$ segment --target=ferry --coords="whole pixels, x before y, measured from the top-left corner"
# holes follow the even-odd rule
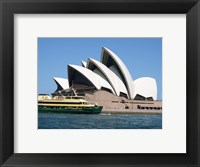
[[[99,106],[95,104],[90,103],[84,99],[83,98],[82,96],[76,96],[78,95],[72,96],[66,96],[58,95],[60,96],[55,96],[52,98],[47,94],[39,94],[38,97],[38,111],[44,113],[50,112],[57,113],[63,113],[82,114],[97,114],[101,113],[103,106]]]

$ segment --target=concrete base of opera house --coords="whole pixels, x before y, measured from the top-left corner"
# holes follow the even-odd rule
[[[120,97],[106,91],[102,90],[98,91],[89,91],[85,92],[85,99],[90,102],[99,105],[103,106],[102,114],[103,113],[126,114],[162,114],[162,101],[154,101],[134,100],[130,100],[125,97]]]

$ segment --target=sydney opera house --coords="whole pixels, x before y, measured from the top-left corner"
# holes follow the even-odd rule
[[[144,77],[133,80],[133,79],[129,71],[121,59],[117,55],[107,48],[103,46],[100,61],[90,58],[88,58],[87,62],[81,61],[82,66],[68,64],[67,68],[68,74],[68,79],[54,77],[54,80],[57,85],[57,90],[52,94],[53,96],[59,94],[70,95],[74,92],[71,90],[75,90],[78,95],[83,96],[87,100],[91,102],[98,103],[99,105],[103,105],[105,109],[139,109],[158,110],[162,110],[162,105],[160,101],[157,101],[157,88],[156,79],[149,77]]]

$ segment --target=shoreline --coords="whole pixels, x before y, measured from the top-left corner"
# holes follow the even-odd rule
[[[152,110],[136,109],[115,109],[107,108],[103,108],[103,111],[102,109],[101,113],[106,114],[162,114],[162,110]]]

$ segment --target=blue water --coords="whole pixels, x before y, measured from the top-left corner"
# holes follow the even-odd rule
[[[43,113],[39,113],[38,116],[38,128],[41,129],[162,129],[162,115],[158,115],[130,114],[92,114],[94,115],[87,114],[89,115],[83,114],[63,114]]]

